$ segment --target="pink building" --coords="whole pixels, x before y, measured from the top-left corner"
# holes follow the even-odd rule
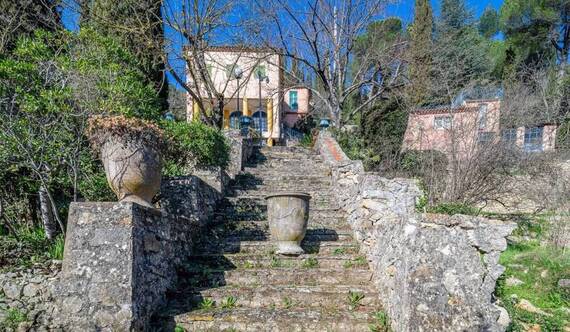
[[[487,100],[468,100],[458,107],[447,106],[435,108],[421,108],[416,110],[409,115],[407,128],[404,136],[403,149],[408,150],[434,150],[442,152],[448,155],[454,155],[461,159],[467,157],[480,146],[486,144],[510,144],[516,146],[525,151],[532,152],[554,150],[557,125],[550,124],[539,124],[531,126],[509,126],[501,123],[501,101],[497,98]]]
[[[253,118],[253,126],[270,144],[281,139],[283,126],[292,127],[297,120],[309,112],[310,92],[305,88],[284,88],[284,82],[283,57],[265,48],[251,48],[228,46],[218,46],[209,48],[204,54],[209,75],[218,93],[224,95],[224,128],[238,128],[240,116],[249,116]],[[200,110],[197,103],[188,95],[187,118],[190,121],[198,119]],[[203,85],[197,89],[200,93],[201,99],[207,108],[212,108],[216,101],[207,99],[207,94]],[[193,86],[197,85],[188,76],[188,85]]]
[[[282,105],[284,120],[283,118],[284,123],[287,127],[292,128],[295,124],[298,121],[304,117],[309,113],[310,97],[310,90],[306,88],[300,88],[297,87],[293,88],[289,88],[285,90],[284,99]]]

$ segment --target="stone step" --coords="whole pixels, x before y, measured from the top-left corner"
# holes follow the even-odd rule
[[[261,164],[245,167],[242,174],[248,174],[265,178],[266,177],[277,176],[289,173],[290,175],[299,174],[315,176],[331,176],[331,171],[329,167],[325,165],[312,162],[310,163],[301,163],[297,162],[293,163],[270,163],[266,164]]]
[[[321,159],[320,155],[311,151],[292,151],[280,150],[282,151],[276,150],[261,150],[253,156],[253,159],[258,158],[271,158],[273,159],[281,157],[292,158],[304,158],[317,159]]]
[[[330,190],[332,185],[331,178],[321,177],[323,178],[293,180],[265,179],[258,179],[236,180],[236,182],[232,184],[232,188],[241,189],[259,189],[266,188],[273,191],[305,191],[309,190],[314,192],[324,190]]]
[[[205,252],[199,255],[190,256],[188,261],[192,262],[192,266],[187,266],[186,269],[220,269],[224,268],[229,270],[240,268],[317,268],[342,269],[340,268],[368,270],[368,263],[365,257],[351,253],[347,253],[338,255],[330,254],[304,254],[297,257],[291,257],[271,254],[271,247],[267,247],[267,253],[246,253],[226,254],[222,255],[218,253],[213,254]]]
[[[312,286],[269,285],[263,284],[250,287],[236,286],[225,286],[214,288],[195,289],[186,291],[182,290],[175,296],[175,300],[170,302],[174,306],[198,308],[203,299],[212,299],[219,307],[225,299],[232,297],[236,299],[236,306],[252,308],[268,308],[280,305],[286,298],[301,308],[316,308],[333,310],[348,310],[352,304],[350,300],[350,292],[364,296],[358,302],[358,306],[374,308],[380,306],[377,292],[370,286],[356,286],[334,285]]]
[[[296,174],[290,174],[272,177],[264,177],[258,176],[248,173],[247,177],[243,175],[236,176],[233,183],[264,184],[270,182],[279,183],[277,182],[288,183],[298,183],[329,184],[329,186],[332,182],[332,178],[330,176],[322,175]]]
[[[363,286],[370,285],[370,281],[373,273],[368,270],[315,268],[311,269],[301,268],[294,269],[282,268],[261,269],[257,268],[246,269],[226,270],[222,269],[214,270],[186,271],[180,272],[179,277],[184,284],[196,287],[242,286],[253,287],[261,285],[309,285],[313,286],[324,285],[334,285]]]
[[[261,208],[265,210],[267,206],[267,202],[264,197],[254,196],[239,196],[235,197],[229,196],[230,197],[225,197],[222,203],[222,207],[239,207],[244,208],[248,207],[255,208]],[[330,209],[338,210],[338,204],[333,200],[329,198],[318,198],[314,200],[311,199],[309,203],[310,212],[314,211],[323,210],[332,210]]]
[[[342,332],[351,331],[358,332],[370,331],[369,326],[372,322],[371,320],[372,314],[368,311],[357,310],[348,312],[343,311],[307,310],[289,308],[283,303],[275,309],[270,308],[264,309],[250,310],[246,308],[240,308],[220,310],[201,310],[175,316],[174,320],[176,325],[181,327],[187,331],[231,331],[254,332],[262,331],[283,332],[318,331]]]
[[[267,220],[267,215],[266,213],[267,209],[266,205],[226,205],[219,208],[219,210],[215,213],[220,219],[227,220]],[[336,224],[338,220],[345,217],[345,212],[339,209],[329,208],[320,209],[315,207],[310,207],[309,216],[309,225],[321,225],[325,226]]]
[[[269,147],[265,146],[267,147],[262,147],[258,149],[258,152],[263,153],[269,152],[269,153],[273,152],[278,153],[285,152],[298,153],[311,154],[311,153],[315,154],[316,152],[312,149],[306,147],[298,146],[275,146]]]
[[[329,220],[321,220],[321,222],[315,222],[310,220],[308,223],[308,234],[352,234],[352,230],[343,217],[336,218],[329,218]],[[269,224],[267,220],[227,220],[211,226],[216,232],[226,230],[233,232],[246,231],[260,231],[267,232],[269,229]],[[325,221],[330,222],[330,225],[325,226],[321,223]]]
[[[233,241],[226,240],[222,243],[200,243],[200,247],[203,248],[204,252],[212,254],[227,254],[231,253],[250,254],[275,254],[275,245],[269,241],[242,241],[237,239]],[[307,254],[340,255],[347,254],[356,255],[359,251],[359,247],[355,242],[347,241],[337,241],[331,242],[306,240],[302,242],[301,246]]]
[[[272,190],[269,188],[251,188],[245,189],[237,188],[233,188],[228,190],[226,194],[227,197],[249,197],[259,199],[265,199],[265,197],[281,190]],[[328,190],[315,190],[312,188],[306,188],[310,190],[303,191],[311,196],[310,202],[320,202],[324,201],[329,202],[334,202],[335,198],[331,195],[333,194]]]
[[[222,229],[214,230],[212,234],[216,234],[218,238],[222,238],[229,242],[235,242],[268,241],[272,238],[268,230],[258,229],[244,229],[240,230]],[[308,229],[303,242],[353,242],[353,236],[351,232],[342,232],[329,229]]]
[[[264,212],[267,206],[267,202],[263,196],[245,196],[241,195],[236,197],[231,196],[227,196],[227,204],[223,205],[225,207],[230,207],[229,213],[233,213],[233,207],[242,207],[253,208],[254,212],[261,208]],[[311,199],[309,203],[309,214],[313,211],[327,209],[336,209],[340,206],[337,202],[328,198],[318,198],[314,199]]]

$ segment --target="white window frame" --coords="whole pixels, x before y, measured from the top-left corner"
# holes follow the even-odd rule
[[[478,117],[478,125],[479,129],[485,129],[487,123],[488,105],[486,104],[481,104],[479,108]]]
[[[434,119],[434,128],[437,129],[450,129],[452,125],[452,116],[450,115],[446,115],[444,116],[435,116]]]

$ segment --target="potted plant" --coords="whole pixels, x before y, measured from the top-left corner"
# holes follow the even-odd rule
[[[127,118],[123,116],[117,116],[107,117],[97,116],[89,119],[87,134],[93,147],[99,149],[100,155],[105,171],[108,183],[117,196],[119,201],[128,201],[152,208],[152,198],[160,190],[162,161],[161,152],[163,143],[162,132],[158,126],[150,122],[136,118]]]
[[[271,237],[277,246],[277,253],[284,255],[299,255],[304,253],[300,245],[306,233],[309,214],[309,202],[311,197],[308,193],[294,192],[282,192],[272,194],[265,197],[267,201],[267,213]]]

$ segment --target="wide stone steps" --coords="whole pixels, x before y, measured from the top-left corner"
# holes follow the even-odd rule
[[[286,285],[290,286],[295,285],[310,285],[314,286],[331,285],[364,286],[369,285],[372,277],[372,272],[366,269],[353,269],[345,268],[339,269],[317,268],[268,268],[250,268],[246,269],[227,270],[223,269],[212,269],[196,271],[188,270],[184,272],[185,279],[190,281],[199,287],[216,286],[230,286],[234,287],[238,286],[255,287],[261,285]]]
[[[195,245],[196,250],[178,273],[180,285],[171,295],[168,308],[164,312],[168,324],[191,331],[370,331],[374,313],[380,309],[379,295],[371,282],[372,274],[365,257],[360,254],[344,212],[333,198],[331,170],[318,156],[308,149],[297,147],[258,148],[256,157],[233,182],[215,216],[208,234]],[[307,233],[301,245],[306,254],[295,257],[275,255],[276,249],[269,232],[266,195],[283,191],[302,191],[312,195]]]
[[[252,310],[248,308],[241,308],[214,310],[202,310],[176,316],[175,323],[188,331],[243,331],[248,332],[267,331],[284,332],[317,331],[343,332],[350,331],[370,331],[369,326],[372,322],[369,317],[372,315],[367,311],[356,310],[347,312],[343,311],[310,310],[291,308],[284,304],[280,304],[280,306],[275,308],[260,309]]]

